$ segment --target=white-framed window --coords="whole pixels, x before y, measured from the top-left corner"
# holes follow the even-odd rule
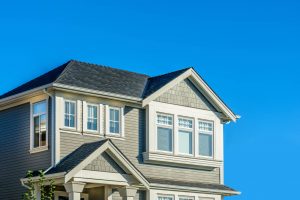
[[[74,101],[69,100],[65,100],[64,105],[64,126],[70,128],[75,128],[76,126],[76,102]]]
[[[31,138],[32,142],[31,147],[32,149],[37,148],[44,147],[48,145],[48,141],[47,124],[48,117],[47,116],[47,100],[43,100],[43,101],[36,102],[32,104],[32,136]]]
[[[160,195],[160,193],[157,197],[157,200],[174,200],[175,199],[173,195]]]
[[[87,130],[92,131],[96,131],[99,129],[98,120],[99,122],[98,106],[93,104],[87,104]]]
[[[157,127],[157,150],[160,151],[169,152],[173,152],[173,116],[171,115],[159,113],[157,113],[157,121],[156,119]]]
[[[213,122],[210,121],[198,120],[198,151],[200,156],[211,157],[213,156]]]
[[[179,200],[195,200],[195,198],[194,197],[186,196],[179,196]]]
[[[115,107],[109,107],[109,133],[112,134],[120,135],[121,133],[121,108]]]
[[[193,131],[194,127],[193,124],[193,120],[192,118],[180,117],[178,119],[178,150],[179,154],[193,155]]]

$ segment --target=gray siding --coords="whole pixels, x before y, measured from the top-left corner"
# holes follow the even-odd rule
[[[51,163],[51,158],[50,149],[39,153],[31,154],[29,153],[30,145],[30,104],[28,103],[19,106],[0,111],[0,153],[1,157],[0,168],[0,199],[9,199],[13,200],[20,199],[25,190],[25,188],[21,185],[20,178],[25,177],[27,170],[35,170],[46,169],[50,167]],[[49,136],[48,141],[50,141],[50,133]],[[49,128],[49,133],[51,131]]]
[[[185,177],[186,180],[193,181],[198,181],[212,183],[220,183],[219,170],[209,171],[194,169],[183,168],[150,164],[144,164],[142,158],[142,153],[145,152],[145,110],[129,107],[125,107],[125,140],[113,139],[114,144],[123,152],[126,156],[146,177],[151,178],[156,178],[169,179],[173,180],[182,181],[182,177]],[[85,142],[91,142],[100,139],[93,136],[83,135],[79,135],[67,133],[61,133],[61,149],[62,157],[70,153],[81,145]]]
[[[214,107],[210,104],[200,91],[187,79],[185,79],[175,86],[169,90],[162,94],[162,95],[155,99],[155,101],[177,105],[201,109],[216,111]]]
[[[126,174],[126,173],[111,157],[105,152],[104,152],[84,168],[86,170],[97,171],[106,172],[117,173]]]

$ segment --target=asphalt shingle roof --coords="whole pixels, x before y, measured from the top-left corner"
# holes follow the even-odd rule
[[[199,182],[195,182],[177,181],[173,180],[159,179],[147,178],[147,180],[151,183],[162,184],[169,185],[173,185],[187,187],[191,187],[205,189],[219,190],[233,192],[237,192],[237,191],[227,186],[219,184],[214,184]]]
[[[138,98],[145,98],[152,94],[187,70],[188,69],[184,69],[158,76],[152,77],[142,74],[131,72],[124,70],[98,65],[77,61],[72,60],[36,78],[4,94],[0,96],[1,99],[17,94],[42,86],[52,83],[54,83],[83,88],[94,90]]]
[[[70,171],[84,160],[91,154],[100,147],[106,142],[108,141],[108,139],[104,139],[99,141],[90,143],[86,143],[82,145],[64,158],[62,159],[60,163],[59,163],[54,167],[49,170],[46,174],[52,174],[57,173],[66,172],[66,173]]]

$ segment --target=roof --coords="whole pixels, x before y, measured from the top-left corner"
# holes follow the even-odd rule
[[[90,143],[86,143],[82,145],[71,153],[62,159],[57,165],[46,172],[46,174],[52,174],[57,173],[66,172],[66,173],[70,171],[84,160],[92,153],[100,147],[106,142],[108,141],[108,139],[104,139],[99,141]]]
[[[32,80],[23,84],[20,86],[0,96],[1,99],[14,95],[49,84],[54,83],[74,87],[84,88],[94,90],[128,96],[138,98],[143,98],[150,95],[181,74],[188,69],[184,69],[158,76],[153,77],[143,74],[136,73],[128,71],[105,66],[87,63],[79,61],[72,60]]]
[[[179,181],[162,179],[148,178],[147,179],[150,183],[151,184],[156,184],[167,185],[178,186],[189,187],[205,189],[216,190],[232,192],[239,192],[227,186],[219,184],[215,184],[199,182],[193,182]]]

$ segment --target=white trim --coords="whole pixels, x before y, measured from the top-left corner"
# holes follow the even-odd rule
[[[102,152],[106,151],[115,161],[118,164],[122,166],[128,171],[128,173],[132,174],[137,180],[147,188],[148,188],[149,184],[145,177],[125,158],[123,154],[119,152],[119,150],[115,148],[113,144],[108,140],[107,141],[85,159],[65,175],[65,183],[66,183],[70,180],[76,176],[76,174],[90,163],[99,156]]]
[[[62,116],[63,121],[62,124],[63,122],[63,127],[67,129],[73,130],[77,130],[78,132],[77,128],[79,123],[78,122],[78,117],[79,119],[78,115],[79,116],[77,112],[78,110],[78,101],[74,100],[64,99],[63,104],[63,110],[62,108],[63,114],[63,118]],[[76,104],[74,106],[74,127],[68,126],[65,125],[65,106],[66,102],[72,103]]]
[[[54,191],[54,198],[55,196],[54,200],[58,200],[58,197],[62,196],[63,197],[69,197],[69,194],[67,192],[61,191]],[[89,195],[86,193],[81,193],[80,195],[82,196],[79,198],[84,198],[84,200],[89,200]]]
[[[239,117],[240,116],[235,115],[224,103],[213,91],[195,71],[191,68],[164,86],[160,89],[143,100],[142,101],[142,107],[144,107],[161,95],[165,92],[173,87],[181,81],[187,78],[191,79],[191,80],[200,91],[202,91],[204,96],[209,99],[212,104],[216,106],[226,115],[228,119],[235,122]]]
[[[32,155],[32,153],[36,153],[48,150],[49,142],[49,126],[48,128],[49,122],[49,98],[48,96],[34,101],[30,101],[30,146],[29,151]],[[44,146],[34,147],[34,128],[33,123],[34,123],[33,119],[35,116],[39,116],[44,114],[46,117],[46,143]],[[40,102],[45,102],[46,109],[44,113],[39,113],[38,115],[34,115],[33,112],[33,105]],[[39,139],[39,144],[40,142],[40,137]],[[41,136],[42,135],[38,136],[41,137]]]
[[[116,138],[121,137],[125,137],[125,126],[124,111],[124,107],[119,107],[106,105],[105,107],[106,109],[106,128],[106,136],[109,137]],[[119,111],[119,133],[111,133],[110,130],[110,109],[114,109]]]

